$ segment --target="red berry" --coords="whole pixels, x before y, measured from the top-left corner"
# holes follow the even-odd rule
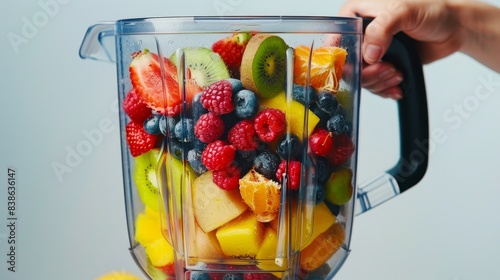
[[[209,143],[213,142],[221,137],[224,132],[224,123],[222,119],[217,115],[209,111],[208,113],[201,115],[195,125],[194,130],[195,136],[201,141],[205,143]]]
[[[130,119],[138,122],[142,122],[150,116],[152,115],[152,109],[148,107],[144,101],[140,98],[135,90],[131,89],[127,94],[123,102],[123,109],[126,114],[130,117]]]
[[[287,188],[292,190],[296,190],[299,189],[300,185],[301,177],[301,165],[300,161],[290,161],[288,164],[288,169]],[[277,171],[276,172],[276,176],[279,182],[282,183],[283,178],[283,174],[287,173],[287,161],[283,160],[278,167]]]
[[[176,263],[173,263],[166,265],[162,267],[159,267],[159,269],[163,271],[165,274],[170,275],[175,275],[175,266],[174,264]]]
[[[213,173],[213,182],[220,188],[226,190],[233,190],[239,188],[240,171],[237,166],[232,164],[228,168],[221,170],[214,170]]]
[[[232,87],[230,82],[226,80],[221,80],[210,85],[202,91],[200,102],[202,103],[203,107],[212,112],[218,115],[230,113],[234,110],[234,105],[232,101]]]
[[[257,137],[253,122],[249,120],[242,120],[234,125],[228,132],[228,139],[229,143],[233,145],[237,149],[243,151],[248,151],[255,150],[258,145],[258,137]]]
[[[255,118],[254,122],[254,126],[255,130],[262,141],[267,142],[271,142],[278,138],[285,132],[286,128],[286,121],[285,114],[281,111],[277,109],[271,108],[267,108],[260,112]]]
[[[325,129],[318,129],[314,131],[313,132],[309,139],[309,145],[312,151],[315,155],[321,156],[325,156],[329,153],[331,149],[333,144],[333,140],[332,133]]]
[[[153,135],[149,134],[145,131],[142,123],[134,121],[132,121],[127,124],[125,129],[126,135],[126,139],[129,146],[130,151],[133,157],[138,156],[152,149],[155,145],[157,139],[157,135]]]
[[[227,66],[233,77],[239,77],[239,69],[241,65],[244,49],[245,51],[246,46],[252,35],[248,33],[239,33],[222,39],[214,43],[212,47],[213,51],[219,54]]]
[[[202,154],[202,163],[206,166],[208,170],[223,170],[230,166],[233,161],[235,157],[236,152],[236,148],[231,145],[227,145],[224,141],[220,140],[216,140],[215,142],[208,144]]]
[[[273,280],[278,279],[273,274],[269,273],[245,273],[243,279],[246,280]]]
[[[331,165],[341,165],[347,161],[355,150],[354,144],[348,135],[344,133],[335,137],[333,147],[329,154],[327,156],[328,159]]]

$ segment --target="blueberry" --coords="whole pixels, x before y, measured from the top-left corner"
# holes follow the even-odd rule
[[[330,116],[334,114],[337,111],[339,104],[337,100],[333,94],[329,92],[321,92],[319,94],[316,102],[318,106],[319,110],[323,111],[326,114]]]
[[[191,102],[191,116],[192,116],[194,121],[196,122],[200,117],[202,115],[208,113],[208,110],[202,105],[200,100],[201,98],[201,91],[194,96],[192,101]]]
[[[144,129],[148,134],[157,135],[161,133],[159,125],[159,121],[161,117],[162,116],[156,115],[152,115],[144,121]]]
[[[190,274],[190,280],[211,280],[210,274],[203,272],[192,271]]]
[[[173,117],[162,115],[159,120],[159,128],[162,134],[170,138],[174,138],[175,136],[175,131],[174,133],[176,122],[176,121]]]
[[[256,96],[253,92],[249,90],[244,89],[239,91],[234,95],[233,99],[233,103],[235,106],[235,112],[238,117],[243,119],[250,118],[255,116],[258,110],[258,101]]]
[[[313,101],[317,98],[317,91],[311,86],[308,87],[300,85],[294,84],[293,83],[292,98],[295,100],[307,106]]]
[[[241,173],[243,177],[253,166],[253,162],[256,156],[256,151],[242,151],[238,150],[235,157],[235,165],[240,169],[240,173]]]
[[[187,159],[192,169],[199,175],[200,175],[208,170],[207,169],[205,165],[201,162],[201,159],[202,151],[195,149],[190,149],[187,155]]]
[[[221,138],[226,138],[229,131],[234,125],[240,121],[234,110],[233,112],[226,114],[220,115],[220,117],[222,120],[224,124],[224,132]]]
[[[243,276],[240,274],[229,273],[229,274],[224,275],[223,280],[243,280]]]
[[[183,143],[179,141],[176,139],[172,139],[169,141],[170,147],[170,151],[169,151],[171,155],[180,160],[183,161],[187,158],[187,154],[191,147],[187,143]]]
[[[199,151],[203,151],[206,147],[208,144],[203,142],[196,138],[192,141],[192,144],[193,148],[199,150]]]
[[[334,133],[335,135],[339,135],[345,132],[346,128],[346,126],[345,117],[341,114],[335,114],[328,120],[327,125],[327,130]]]
[[[195,137],[193,120],[188,118],[182,119],[182,120],[178,122],[175,126],[175,134],[176,138],[183,142],[192,142]]]
[[[337,111],[336,110],[335,114],[340,114],[346,118],[347,120],[347,110],[343,106],[339,104]]]
[[[315,177],[317,181],[317,183],[322,184],[324,184],[329,178],[331,174],[332,170],[331,166],[326,158],[321,157],[317,157],[316,160],[315,173]]]
[[[232,91],[233,96],[238,92],[242,90],[243,88],[242,82],[240,80],[232,78],[227,78],[229,79],[225,79],[231,83]]]
[[[325,188],[321,185],[317,184],[315,186],[315,203],[316,205],[324,201],[325,200],[326,192]]]
[[[300,157],[302,153],[302,147],[301,143],[299,139],[296,135],[292,134],[288,134],[290,135],[284,137],[280,143],[277,149],[277,152],[279,156],[283,159],[288,160],[288,156],[292,160],[300,160]]]
[[[269,179],[276,179],[276,172],[279,165],[281,161],[279,157],[275,154],[267,150],[256,156],[253,162],[254,169],[259,173]]]

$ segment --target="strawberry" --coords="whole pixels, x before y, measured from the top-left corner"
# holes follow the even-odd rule
[[[182,100],[182,96],[179,90],[179,85],[177,79],[177,70],[174,64],[169,60],[164,58],[161,64],[158,56],[147,49],[143,51],[139,51],[132,54],[133,60],[130,65],[129,69],[131,82],[133,87],[142,100],[151,108],[159,112],[172,116],[177,115],[180,111]],[[191,102],[192,97],[202,89],[190,79],[186,86],[187,102]]]
[[[131,89],[127,94],[123,102],[123,109],[126,114],[133,120],[138,122],[142,122],[150,116],[152,115],[152,110],[146,104],[146,103],[141,100],[134,89]]]
[[[230,72],[232,77],[237,78],[239,77],[240,68],[242,60],[243,53],[245,49],[248,42],[252,36],[250,33],[238,33],[231,36],[222,39],[216,42],[212,46],[212,50],[220,55],[227,67]]]
[[[330,152],[327,156],[329,163],[336,166],[341,165],[347,161],[355,150],[354,144],[350,138],[346,133],[342,134],[334,137],[333,146]]]
[[[126,139],[129,146],[130,151],[133,157],[138,156],[152,149],[154,146],[157,139],[157,135],[153,135],[149,134],[145,131],[142,122],[132,121],[127,124],[125,129],[126,135]]]

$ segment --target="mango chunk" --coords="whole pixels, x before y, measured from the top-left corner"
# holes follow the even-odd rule
[[[257,220],[257,216],[250,211],[247,211],[242,215],[217,229],[216,236],[223,252],[226,257],[249,258],[255,258],[259,249],[264,236],[265,226]]]

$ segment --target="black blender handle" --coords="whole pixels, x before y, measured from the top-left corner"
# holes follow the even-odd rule
[[[426,172],[429,158],[429,133],[428,112],[425,83],[422,65],[415,45],[415,41],[404,33],[400,32],[394,36],[391,44],[382,60],[393,64],[403,75],[403,80],[400,86],[403,92],[403,98],[398,101],[400,140],[400,158],[396,165],[387,172],[395,178],[399,186],[400,192],[403,192],[415,185],[422,179]],[[363,29],[364,31],[372,19],[363,19]]]

